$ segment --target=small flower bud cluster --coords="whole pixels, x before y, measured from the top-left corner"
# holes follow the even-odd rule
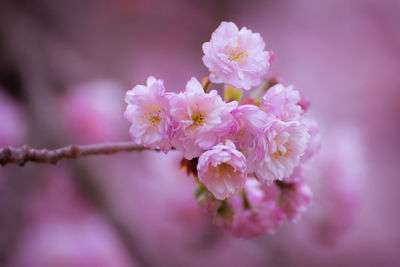
[[[265,77],[270,63],[270,53],[264,50],[265,45],[260,35],[245,28],[239,30],[233,22],[223,22],[212,35],[211,41],[203,44],[204,57],[203,62],[211,70],[204,87],[196,78],[192,78],[187,82],[185,91],[180,93],[167,92],[162,81],[150,76],[146,85],[138,85],[127,92],[125,100],[128,105],[124,115],[131,124],[130,132],[132,140],[136,143],[152,149],[159,149],[166,153],[173,148],[183,153],[183,164],[188,167],[188,173],[193,173],[200,186],[195,195],[201,205],[214,214],[216,222],[231,230],[235,237],[251,238],[264,233],[272,233],[285,217],[290,220],[297,220],[298,214],[311,202],[311,193],[301,174],[301,166],[319,149],[315,138],[318,131],[314,123],[303,116],[310,102],[291,86],[286,86],[275,80],[268,81]],[[207,90],[211,82],[225,84],[225,102],[216,90]],[[244,90],[255,89],[249,98],[240,99]]]

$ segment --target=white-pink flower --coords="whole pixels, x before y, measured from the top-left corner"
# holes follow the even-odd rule
[[[199,181],[204,184],[207,188],[216,198],[220,200],[231,197],[243,189],[246,182],[247,174],[246,163],[246,159],[244,155],[236,149],[235,145],[228,139],[224,144],[221,143],[213,147],[212,149],[205,152],[200,156],[197,168]]]
[[[248,90],[252,87],[260,85],[263,77],[267,72],[269,68],[269,52],[264,51],[265,44],[259,33],[254,33],[245,27],[239,30],[233,22],[222,22],[218,28],[213,33],[210,41],[203,44],[203,50],[204,54],[203,59],[204,63],[210,71],[210,81],[217,83],[225,83],[237,88]]]
[[[128,105],[124,114],[125,118],[132,123],[130,130],[130,134],[133,141],[138,144],[152,149],[159,148],[166,153],[168,152],[171,147],[171,128],[169,116],[169,103],[170,93],[166,93],[162,80],[158,80],[152,76],[147,79],[147,86],[142,85],[138,85],[126,93],[125,101]]]
[[[197,168],[199,179],[216,198],[221,200],[232,196],[241,191],[246,183],[247,174],[246,163],[246,157],[241,152],[237,151],[235,146],[229,139],[223,144],[221,143],[215,146],[211,149],[201,154]]]
[[[237,107],[237,102],[235,101],[228,103],[224,102],[215,90],[205,93],[203,88],[196,78],[193,78],[187,83],[185,92],[179,94],[172,98],[170,103],[171,107],[171,114],[174,126],[174,135],[172,140],[172,144],[177,150],[181,151],[186,159],[191,159],[199,156],[202,152],[211,148],[215,145],[221,142],[236,129],[237,125],[230,111]]]
[[[312,197],[312,192],[309,186],[302,182],[299,183],[290,183],[288,184],[282,183],[281,188],[281,194],[280,201],[279,205],[282,211],[291,222],[297,220],[301,212],[305,211],[306,207],[311,203]]]
[[[254,148],[256,137],[260,135],[265,127],[268,125],[268,115],[258,107],[254,105],[243,105],[238,107],[231,112],[238,124],[238,132],[234,133],[232,138],[238,148],[238,149],[246,151]]]
[[[281,84],[276,84],[276,85],[268,89],[262,99],[261,107],[264,111],[280,120],[286,121],[299,120],[300,116],[303,111],[301,106],[298,104],[301,100],[301,96],[298,91],[293,89],[293,86],[285,86]]]
[[[310,136],[306,127],[295,121],[289,122],[284,122],[276,119],[265,128],[263,134],[258,137],[255,148],[248,153],[248,172],[254,172],[259,180],[269,184],[276,180],[281,180],[290,177],[295,169],[299,164],[300,158],[305,153]]]

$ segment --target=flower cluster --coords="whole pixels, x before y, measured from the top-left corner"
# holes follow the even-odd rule
[[[166,153],[172,148],[182,152],[184,159],[182,164],[188,168],[188,172],[194,174],[199,185],[196,195],[198,202],[215,215],[215,221],[231,231],[234,236],[249,238],[265,233],[271,233],[284,219],[293,220],[297,219],[299,214],[311,201],[311,191],[303,179],[301,168],[319,148],[315,141],[318,130],[313,122],[303,116],[310,102],[291,86],[286,86],[275,80],[268,80],[265,76],[269,68],[270,60],[270,52],[264,51],[265,45],[260,35],[243,27],[240,31],[233,22],[222,22],[213,34],[210,41],[203,44],[203,61],[210,71],[210,75],[202,85],[196,78],[192,78],[187,82],[185,91],[179,93],[167,92],[162,81],[150,76],[146,85],[138,85],[127,92],[125,100],[128,105],[124,115],[127,120],[131,122],[130,134],[135,143],[153,149],[159,149]],[[224,100],[215,90],[207,90],[211,82],[225,84]],[[243,90],[255,89],[249,97],[241,99]]]

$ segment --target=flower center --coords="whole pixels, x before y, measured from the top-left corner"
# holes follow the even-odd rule
[[[192,114],[191,118],[193,122],[193,125],[196,127],[201,126],[203,125],[205,121],[205,117],[202,113],[198,112],[196,112]]]
[[[148,120],[152,123],[150,124],[157,125],[159,124],[161,120],[159,116],[154,116],[154,115]]]
[[[239,125],[240,129],[238,133],[237,134],[242,137],[243,136],[244,136],[246,132],[246,127],[247,129],[246,125],[242,126],[242,125],[239,121]]]
[[[155,131],[157,131],[158,124],[161,122],[161,116],[162,110],[159,106],[155,106],[151,103],[149,103],[149,105],[143,108],[142,111],[142,115],[140,116],[142,121],[141,120],[140,126],[143,126],[143,123],[148,124],[150,125],[152,130]]]
[[[247,56],[248,58],[248,54],[246,50],[241,50],[239,46],[239,40],[234,48],[230,49],[228,49],[229,58],[227,58],[231,61],[236,60],[239,64],[247,62],[246,61]]]
[[[211,167],[212,172],[213,172],[217,173],[218,177],[222,177],[226,176],[226,174],[234,172],[233,167],[228,164],[224,163],[222,163],[215,167]]]
[[[289,156],[292,151],[292,149],[290,147],[291,143],[289,142],[284,144],[285,150],[284,152],[279,149],[273,154],[274,159],[276,159],[276,160],[281,158],[282,157],[287,158],[285,157]]]

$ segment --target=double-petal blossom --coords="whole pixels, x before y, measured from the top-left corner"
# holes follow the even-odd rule
[[[248,158],[248,168],[249,172],[254,172],[259,180],[269,184],[276,180],[281,180],[291,176],[295,168],[299,165],[301,156],[303,155],[307,147],[310,137],[306,127],[299,123],[294,121],[290,122],[284,122],[279,120],[275,120],[266,127],[264,129],[263,133],[257,139],[256,144],[253,150],[249,151]]]
[[[236,129],[236,123],[230,111],[237,107],[237,101],[225,103],[215,90],[211,90],[209,93],[205,93],[203,88],[196,78],[193,78],[187,83],[185,92],[179,94],[172,98],[171,103],[171,112],[174,128],[174,135],[172,141],[173,146],[178,150],[181,151],[186,159],[191,159],[200,156],[202,152],[212,148],[215,145],[221,142]]]
[[[131,121],[130,134],[132,139],[135,143],[152,149],[159,148],[164,152],[167,153],[171,147],[171,127],[169,113],[169,101],[171,97],[171,93],[167,93],[165,89],[162,81],[150,76],[147,80],[147,85],[138,85],[126,93],[125,102],[128,103],[124,116],[130,123]]]
[[[293,89],[293,86],[285,86],[281,84],[277,84],[267,90],[265,94],[262,99],[261,108],[269,115],[281,120],[285,121],[289,121],[298,120],[303,110],[299,103],[301,100],[301,96],[299,91]]]
[[[252,87],[260,85],[269,68],[269,60],[270,56],[269,52],[264,51],[265,44],[259,33],[254,33],[245,27],[239,30],[233,22],[222,22],[218,28],[213,33],[210,41],[203,44],[203,62],[208,68],[210,72],[209,79],[215,83],[225,83],[240,89],[250,90]]]
[[[262,133],[263,129],[267,126],[270,120],[267,114],[258,107],[254,105],[248,104],[246,105],[242,105],[238,107],[231,112],[235,119],[238,125],[237,130],[233,135],[232,139],[240,150],[247,151],[254,148],[255,142],[258,136]]]
[[[207,188],[215,197],[215,198],[220,200],[231,197],[236,194],[241,190],[242,190],[246,182],[247,175],[246,162],[246,158],[241,152],[237,151],[235,145],[228,139],[225,144],[221,143],[213,147],[212,149],[205,152],[200,156],[197,168],[199,181],[204,184]]]

